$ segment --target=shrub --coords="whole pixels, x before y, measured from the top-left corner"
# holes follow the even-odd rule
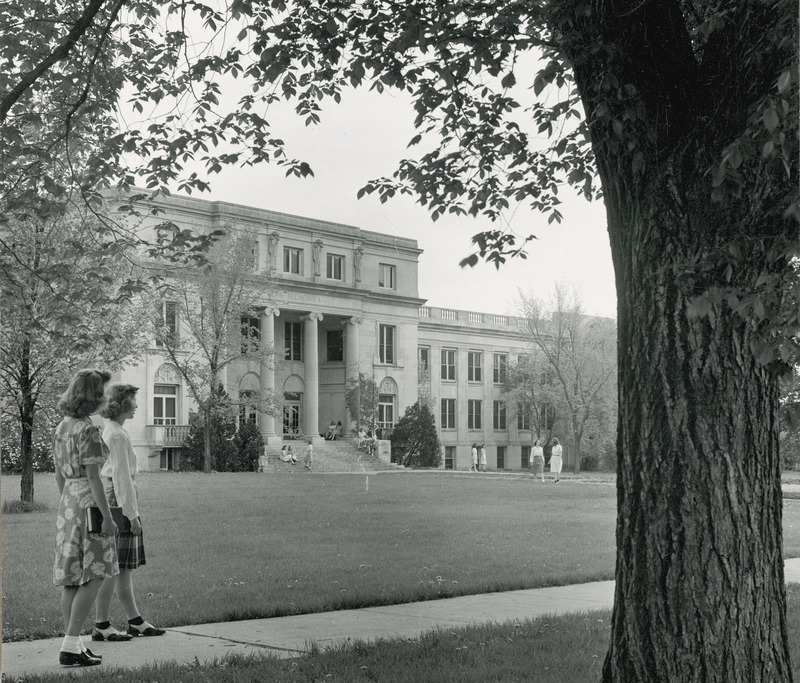
[[[234,444],[236,451],[235,463],[233,461],[231,471],[255,471],[258,466],[258,459],[263,449],[263,440],[260,432],[256,424],[248,421],[239,428],[234,439]]]
[[[210,433],[211,469],[215,471],[230,471],[231,463],[236,461],[234,438],[236,434],[236,427],[230,400],[222,391],[217,399],[215,408],[210,412]],[[189,430],[181,460],[181,469],[203,471],[204,467],[205,430],[205,419],[202,413],[191,414],[189,421]]]
[[[3,474],[20,474],[22,470],[22,457],[20,440],[21,434],[19,420],[5,412],[2,416],[2,440],[0,444],[0,461]],[[54,472],[54,466],[51,448],[52,431],[55,425],[51,425],[45,418],[37,419],[32,437],[32,463],[34,472]]]
[[[436,468],[441,466],[441,450],[435,424],[434,416],[428,407],[418,401],[407,409],[403,416],[394,427],[391,438],[392,454],[392,461],[410,467],[417,467]]]

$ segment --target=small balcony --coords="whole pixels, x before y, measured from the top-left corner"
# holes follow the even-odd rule
[[[189,425],[146,425],[146,437],[149,445],[155,447],[183,447],[188,436],[189,430]]]

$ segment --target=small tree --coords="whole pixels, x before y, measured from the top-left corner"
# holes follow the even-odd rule
[[[244,424],[240,424],[239,428],[234,438],[235,454],[235,460],[231,462],[231,467],[230,471],[254,471],[257,467],[258,460],[264,445],[263,440],[258,426],[255,422],[247,421]]]
[[[234,441],[236,434],[235,410],[226,392],[219,385],[214,391],[210,409],[204,412],[191,414],[189,421],[190,425],[181,462],[181,469],[188,469],[198,471],[230,471],[230,464],[236,460],[236,448]],[[210,462],[206,459],[209,451],[211,455]]]
[[[614,416],[613,404],[616,399],[614,379],[616,375],[616,326],[612,319],[591,317],[584,314],[581,298],[574,290],[570,291],[563,285],[556,285],[552,302],[548,303],[534,297],[523,298],[524,328],[529,335],[532,344],[547,364],[558,392],[570,430],[574,452],[574,472],[579,473],[582,456],[582,441],[591,423],[593,434],[601,429],[600,416]],[[613,431],[613,424],[606,424],[605,431]]]
[[[349,414],[355,418],[357,430],[363,428],[374,433],[375,428],[378,403],[378,386],[374,380],[363,373],[359,372],[357,380],[351,380],[347,388],[345,399]]]
[[[433,414],[426,405],[418,401],[407,409],[392,431],[391,439],[392,449],[392,460],[404,466],[415,467],[438,468],[441,464],[441,451]]]
[[[224,232],[228,237],[215,244],[209,251],[205,269],[189,268],[171,272],[161,299],[153,302],[158,312],[168,299],[174,299],[178,322],[164,317],[156,322],[156,339],[166,355],[178,370],[204,419],[206,430],[204,472],[212,470],[212,414],[219,409],[215,402],[221,388],[226,368],[232,361],[243,358],[272,364],[273,349],[255,335],[250,327],[242,327],[242,315],[255,311],[262,304],[270,289],[269,275],[253,262],[253,235],[246,230],[235,230],[229,227]],[[276,396],[244,397],[243,404],[251,407],[255,401],[260,410],[275,415],[277,405]]]

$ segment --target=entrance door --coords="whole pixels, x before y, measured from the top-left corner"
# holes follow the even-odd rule
[[[284,400],[283,423],[283,434],[285,438],[300,438],[303,432],[301,419],[302,411],[302,405],[301,394],[297,393],[284,393]]]

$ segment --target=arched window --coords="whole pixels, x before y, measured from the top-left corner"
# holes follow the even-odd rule
[[[381,438],[388,438],[388,433],[394,426],[396,419],[396,406],[397,384],[391,377],[385,377],[380,383],[378,393],[378,429],[381,430],[380,435]]]
[[[178,424],[180,393],[180,375],[176,367],[170,364],[162,364],[155,373],[152,393],[153,399],[153,425],[174,425]]]

